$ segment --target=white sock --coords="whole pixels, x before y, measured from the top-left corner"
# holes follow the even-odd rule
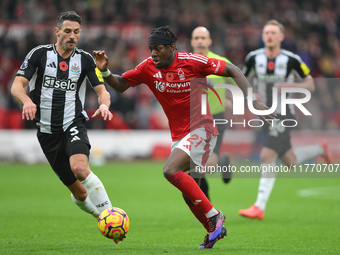
[[[267,169],[267,171],[262,171],[261,179],[260,180],[257,198],[255,205],[256,206],[263,211],[265,210],[268,201],[271,193],[275,182],[276,175],[275,171],[268,171],[269,168],[270,170],[270,167],[275,167],[275,162],[272,163],[262,163],[263,170]]]
[[[100,214],[96,207],[95,207],[91,201],[88,196],[86,197],[85,201],[77,200],[71,192],[71,197],[74,203],[82,210],[86,212],[91,214],[92,215],[96,218],[98,218]]]
[[[204,215],[208,218],[209,218],[219,213],[218,212],[214,207],[209,211],[209,212]]]
[[[319,145],[308,145],[310,146],[306,146],[293,148],[293,150],[296,156],[297,160],[297,164],[299,164],[309,159],[311,159],[315,157],[316,156],[325,154],[324,153],[324,148]]]
[[[102,183],[98,177],[93,173],[91,172],[86,179],[82,182],[87,190],[88,196],[93,204],[97,209],[100,213],[104,210],[108,208],[112,207],[111,203],[104,187]]]

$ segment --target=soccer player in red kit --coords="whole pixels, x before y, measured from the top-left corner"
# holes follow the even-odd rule
[[[202,55],[176,52],[176,45],[177,37],[169,27],[165,26],[152,30],[148,43],[151,56],[139,64],[135,69],[127,71],[121,76],[113,74],[107,69],[108,59],[104,51],[93,51],[97,66],[108,84],[118,92],[123,92],[130,87],[134,87],[144,83],[150,88],[161,105],[168,119],[173,142],[170,155],[163,169],[163,174],[168,181],[181,191],[186,202],[193,213],[206,229],[208,233],[199,248],[212,248],[215,243],[227,234],[226,228],[222,225],[226,218],[221,211],[216,210],[201,190],[196,182],[186,171],[190,171],[192,162],[198,166],[204,167],[208,158],[212,152],[216,142],[217,129],[213,124],[213,119],[209,109],[206,115],[201,115],[201,108],[199,104],[189,107],[192,95],[192,83],[195,78],[205,79],[207,75],[213,74],[235,78],[239,81],[238,85],[246,96],[249,83],[238,67],[219,59],[208,58]],[[256,100],[253,103],[254,108],[260,110],[268,110],[267,106]],[[196,97],[200,96],[198,91]]]

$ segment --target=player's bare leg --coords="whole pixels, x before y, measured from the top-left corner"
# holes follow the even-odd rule
[[[297,163],[295,164],[300,164],[304,162],[317,156],[322,156],[327,164],[331,164],[332,161],[331,156],[328,150],[328,143],[327,141],[323,141],[322,143],[318,145],[319,144],[305,146],[295,147],[293,149],[295,156],[296,154]]]
[[[280,159],[282,163],[288,166],[292,165],[293,166],[297,164],[297,158],[295,154],[293,149],[292,148],[288,150]]]
[[[99,216],[99,212],[95,206],[93,204],[89,198],[85,187],[78,179],[76,182],[69,186],[68,185],[68,189],[71,191],[71,197],[74,203],[82,210],[92,215],[97,219]]]
[[[83,154],[75,154],[70,157],[70,165],[72,170],[76,177],[81,183],[85,188],[88,195],[89,199],[97,209],[99,213],[98,216],[104,210],[108,208],[113,207],[112,206],[105,189],[102,183],[98,177],[91,171],[88,162],[88,157]]]

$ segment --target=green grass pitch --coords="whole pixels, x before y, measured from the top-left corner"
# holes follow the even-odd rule
[[[101,167],[91,167],[104,183],[113,205],[126,210],[131,222],[130,229],[125,240],[117,245],[100,234],[95,219],[77,208],[70,198],[69,192],[57,178],[48,165],[0,164],[0,254],[212,254],[340,254],[340,179],[332,178],[315,178],[277,179],[266,212],[266,217],[261,221],[244,218],[238,215],[238,210],[248,207],[255,201],[259,179],[255,178],[235,178],[227,185],[219,178],[209,178],[210,194],[213,205],[224,212],[227,218],[225,225],[228,231],[228,236],[216,243],[213,249],[205,250],[196,249],[205,236],[204,228],[199,224],[185,204],[179,191],[166,181],[162,174],[163,162],[139,161],[131,162],[109,163]]]

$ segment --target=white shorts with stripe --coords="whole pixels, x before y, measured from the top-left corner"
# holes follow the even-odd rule
[[[196,165],[203,167],[205,166],[210,155],[211,155],[216,144],[217,136],[213,135],[205,130],[205,128],[201,127],[194,130],[188,134],[180,140],[172,142],[171,151],[173,151],[176,147],[182,150],[189,155],[189,156]]]

